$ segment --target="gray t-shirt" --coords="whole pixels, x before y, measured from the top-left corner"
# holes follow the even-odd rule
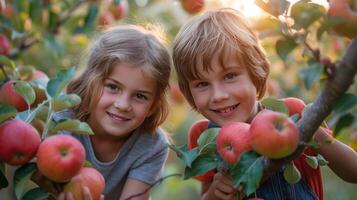
[[[105,179],[106,184],[104,194],[106,200],[119,200],[123,188],[127,178],[135,179],[149,184],[153,183],[161,177],[164,165],[168,155],[168,142],[162,129],[158,129],[156,134],[154,135],[137,130],[133,133],[120,150],[115,159],[109,162],[102,162],[97,159],[94,153],[91,141],[89,136],[70,133],[68,132],[61,132],[64,134],[70,134],[77,138],[84,146],[86,150],[86,159],[91,163],[93,167],[101,172]],[[69,112],[62,112],[57,114],[53,117],[56,121],[65,118],[69,118],[72,114]]]

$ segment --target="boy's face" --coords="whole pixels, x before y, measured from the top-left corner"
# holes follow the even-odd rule
[[[247,68],[239,64],[237,56],[231,53],[224,60],[224,66],[221,65],[219,61],[219,56],[217,53],[213,58],[211,64],[213,70],[205,71],[202,65],[198,65],[199,73],[203,76],[198,80],[193,80],[189,82],[190,91],[191,91],[197,111],[208,119],[221,126],[233,121],[237,121],[246,122],[251,120],[257,112],[256,89],[249,75]]]
[[[142,124],[146,117],[151,114],[157,90],[157,81],[143,71],[141,67],[134,67],[126,63],[120,63],[114,67],[112,72],[109,77],[104,80],[103,91],[97,104],[92,110],[88,121],[96,135],[119,138],[126,138],[134,130]]]

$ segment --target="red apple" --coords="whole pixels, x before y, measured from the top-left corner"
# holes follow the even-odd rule
[[[184,10],[191,14],[195,14],[201,11],[202,11],[202,10],[204,6],[204,0],[181,0],[181,4]]]
[[[302,113],[306,105],[305,105],[304,101],[298,98],[294,97],[289,97],[281,99],[283,102],[287,107],[289,112],[289,116],[291,116],[295,114],[297,114],[299,115],[298,119],[300,119],[302,115]]]
[[[266,110],[258,113],[254,118],[251,123],[250,129],[251,141],[252,147],[254,151],[269,158],[276,159],[285,157],[289,155],[295,151],[298,145],[299,139],[299,131],[297,127],[292,120],[289,119],[285,114],[273,111]]]
[[[198,146],[197,141],[199,137],[208,127],[209,121],[206,119],[201,119],[192,124],[188,132],[188,149],[191,150],[196,147]],[[193,177],[195,179],[203,182],[210,181],[212,180],[215,173],[215,171],[213,170],[211,170],[202,175]]]
[[[11,45],[7,37],[6,36],[1,34],[0,37],[0,55],[4,55],[6,56],[10,54]]]
[[[353,0],[330,0],[329,3],[329,8],[327,14],[327,15],[335,17],[340,17],[343,21],[342,23],[335,26],[334,26],[332,30],[338,34],[342,36],[345,36],[349,38],[353,38],[353,37],[357,36],[357,9],[356,11],[357,5],[357,1]]]
[[[28,109],[28,105],[24,98],[19,94],[15,91],[14,86],[15,83],[16,85],[16,81],[10,80],[3,85],[0,90],[0,103],[9,105],[14,107],[18,110],[17,111],[21,112]]]
[[[44,89],[45,88],[40,88],[39,86],[35,84],[31,84],[35,92],[36,97],[34,102],[32,103],[31,107],[35,107],[39,104],[47,99],[46,93]],[[39,70],[35,69],[32,73],[31,80],[34,80],[48,82],[49,80],[49,78],[46,73],[43,72]]]
[[[103,194],[104,189],[105,185],[105,180],[101,173],[95,169],[93,168],[87,167],[83,167],[79,172],[79,173],[72,178],[71,181],[64,186],[64,192],[71,192],[76,200],[84,200],[84,198],[82,194],[83,188],[84,187],[88,187],[89,191],[90,189],[91,196],[93,200],[100,200],[101,194]]]
[[[117,5],[113,2],[111,2],[108,9],[111,14],[112,14],[115,20],[118,20],[128,16],[128,8],[129,10],[128,2],[125,0],[121,0],[119,4]]]
[[[223,159],[228,163],[233,165],[238,162],[242,153],[251,149],[250,140],[250,136],[249,131],[250,125],[246,123],[242,122],[232,122],[223,126],[218,133],[216,140],[217,151]]]
[[[0,148],[0,159],[11,165],[20,165],[24,164],[28,162],[35,156],[41,141],[39,134],[35,128],[29,124],[23,121],[19,120],[11,120],[4,123],[0,126],[0,139],[1,143]]]
[[[98,23],[101,27],[106,28],[106,27],[111,25],[113,24],[115,20],[113,16],[110,12],[104,12],[100,14],[98,19]]]
[[[47,138],[40,144],[37,155],[37,165],[40,172],[45,176],[51,180],[58,182],[68,182],[71,178],[77,174],[84,164],[85,158],[85,150],[83,146],[77,139],[72,136],[68,135],[54,135]]]
[[[199,137],[208,127],[209,121],[206,119],[202,119],[193,123],[188,132],[188,149],[190,150],[198,146],[197,141]]]
[[[0,5],[0,14],[8,18],[12,17],[14,14],[14,10],[12,6],[13,5],[8,4],[3,7]]]

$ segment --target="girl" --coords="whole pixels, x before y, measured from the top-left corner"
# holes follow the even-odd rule
[[[104,193],[105,199],[111,200],[124,199],[130,196],[144,191],[159,178],[168,154],[168,143],[164,133],[159,127],[167,117],[168,111],[167,102],[165,95],[168,87],[171,63],[169,53],[157,35],[153,32],[138,26],[129,25],[116,27],[104,32],[92,46],[87,66],[82,74],[74,80],[70,82],[67,88],[67,93],[74,93],[80,96],[82,100],[81,104],[69,111],[61,112],[56,115],[55,120],[60,120],[64,118],[76,118],[87,122],[95,134],[90,136],[85,135],[71,134],[81,141],[86,150],[86,159],[91,163],[93,167],[100,171],[105,178],[105,189]],[[60,199],[71,199],[71,194],[60,193]],[[148,199],[150,194],[146,193],[134,199]],[[88,188],[84,188],[83,192],[89,195]]]

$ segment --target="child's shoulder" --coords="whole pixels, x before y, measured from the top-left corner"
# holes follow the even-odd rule
[[[139,134],[138,141],[136,141],[140,144],[145,143],[145,145],[155,147],[167,147],[168,145],[168,138],[167,134],[165,130],[161,128],[157,128],[159,129],[156,129],[154,134],[143,131],[140,131]]]

